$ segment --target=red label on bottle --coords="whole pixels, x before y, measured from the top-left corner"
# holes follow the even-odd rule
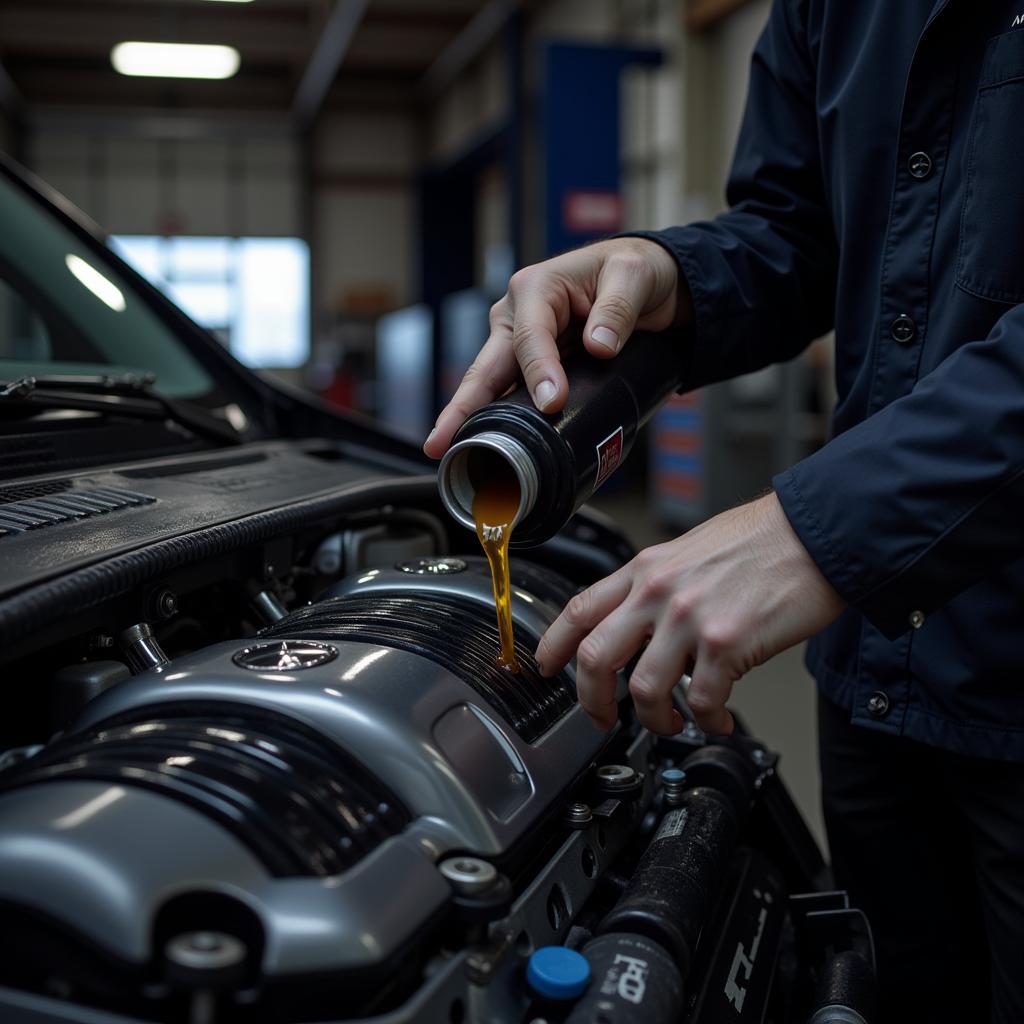
[[[596,446],[598,464],[594,490],[596,491],[607,478],[617,467],[622,459],[624,442],[624,427],[620,426]]]

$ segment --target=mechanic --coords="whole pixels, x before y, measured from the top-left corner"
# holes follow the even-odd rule
[[[773,492],[647,551],[570,603],[539,644],[538,659],[548,674],[577,654],[580,701],[600,725],[615,721],[614,671],[643,649],[629,686],[642,723],[664,735],[682,727],[670,690],[692,660],[690,704],[707,733],[728,733],[733,726],[726,705],[733,683],[754,666],[810,636],[807,663],[818,684],[823,799],[836,880],[867,913],[876,938],[885,1021],[1024,1022],[1024,359],[1024,0],[855,0],[776,0],[753,57],[747,107],[726,193],[730,210],[710,222],[609,239],[518,272],[491,313],[491,335],[424,445],[439,458],[467,413],[501,395],[521,371],[540,410],[555,413],[567,397],[555,339],[573,317],[585,318],[584,343],[595,357],[613,356],[635,328],[692,330],[695,341],[689,380],[694,388],[790,357],[834,326],[838,399],[831,442],[773,480]]]

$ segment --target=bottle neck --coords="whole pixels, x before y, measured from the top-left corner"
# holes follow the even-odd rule
[[[473,505],[478,489],[497,473],[506,473],[511,469],[519,485],[520,502],[512,523],[513,527],[524,519],[535,505],[539,488],[539,478],[536,464],[525,447],[513,437],[499,431],[485,431],[455,443],[442,458],[438,472],[439,491],[443,505],[456,520],[468,529],[475,530]]]

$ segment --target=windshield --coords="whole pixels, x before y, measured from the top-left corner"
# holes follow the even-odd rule
[[[154,373],[156,389],[170,397],[194,399],[204,397],[215,388],[212,379],[178,339],[123,277],[42,207],[0,175],[0,382],[28,375]]]

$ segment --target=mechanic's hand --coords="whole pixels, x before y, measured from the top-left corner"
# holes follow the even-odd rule
[[[439,459],[450,445],[455,432],[470,413],[505,393],[518,379],[520,368],[537,408],[546,413],[558,412],[566,402],[568,386],[555,339],[567,328],[572,317],[587,319],[583,333],[584,345],[593,356],[608,358],[616,354],[634,329],[663,330],[675,322],[680,280],[676,262],[662,246],[647,239],[625,238],[600,242],[518,271],[510,281],[507,294],[490,310],[490,335],[424,444],[425,453]],[[687,315],[690,294],[683,285],[685,305],[681,314]]]
[[[671,735],[683,729],[682,715],[672,705],[672,689],[692,663],[692,682],[686,699],[701,729],[708,734],[730,734],[734,725],[726,706],[734,682],[753,667],[824,628],[844,610],[844,602],[816,566],[791,527],[774,493],[715,517],[673,541],[644,550],[622,569],[573,598],[541,639],[536,656],[543,675],[554,675],[576,652],[578,700],[598,726],[607,729],[616,721],[616,672],[642,649],[628,685],[641,723],[656,734]]]

